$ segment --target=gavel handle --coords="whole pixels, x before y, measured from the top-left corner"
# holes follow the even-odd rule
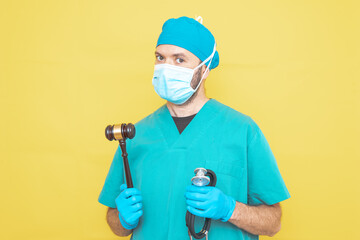
[[[131,174],[129,165],[127,157],[128,155],[126,151],[126,143],[124,139],[120,139],[119,142],[120,147],[122,151],[123,163],[125,172],[126,182],[128,188],[133,188],[133,184]]]

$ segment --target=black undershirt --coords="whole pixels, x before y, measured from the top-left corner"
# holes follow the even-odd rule
[[[193,114],[195,115],[192,115],[184,117],[172,117],[180,134],[183,132],[183,131],[188,125],[195,116],[197,114]]]

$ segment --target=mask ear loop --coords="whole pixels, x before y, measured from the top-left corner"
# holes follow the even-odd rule
[[[203,65],[210,59],[211,59],[209,64],[206,69],[199,83],[194,91],[195,93],[199,87],[200,86],[207,71],[209,71],[209,69],[211,65],[213,58],[215,54],[216,48],[216,44],[215,42],[213,52],[209,57],[209,58],[205,60],[205,61],[195,68],[195,69],[198,68]]]
[[[199,16],[195,18],[195,20],[202,24],[203,24],[203,18],[200,16]]]
[[[214,55],[215,55],[216,49],[216,44],[215,42],[212,54],[206,59],[196,67],[192,70],[196,71],[195,70],[203,65],[211,59],[211,61]],[[209,65],[210,67],[210,64]]]

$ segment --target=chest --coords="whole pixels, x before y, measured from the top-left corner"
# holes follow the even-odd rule
[[[140,139],[141,144],[134,145],[129,154],[129,158],[135,185],[145,192],[152,187],[148,185],[157,186],[161,194],[176,194],[175,192],[183,192],[187,185],[191,184],[191,179],[194,175],[194,169],[201,167],[210,169],[216,173],[217,177],[217,185],[223,192],[232,196],[237,200],[246,203],[247,199],[247,155],[246,146],[242,144],[240,139],[225,138],[209,132],[202,134],[195,134],[193,139],[185,141],[180,138],[173,141],[171,146],[165,138]]]

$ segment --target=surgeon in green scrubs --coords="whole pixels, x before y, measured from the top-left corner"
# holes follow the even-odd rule
[[[132,172],[134,188],[127,188],[125,184],[121,154],[121,149],[117,149],[98,201],[108,207],[107,222],[114,233],[119,236],[127,236],[132,234],[132,240],[154,239],[158,240],[173,239],[189,239],[188,230],[185,223],[185,215],[187,210],[198,217],[194,227],[198,231],[202,226],[201,218],[212,218],[208,239],[247,240],[258,239],[260,235],[274,236],[280,229],[281,221],[281,209],[279,203],[290,196],[279,171],[276,161],[267,141],[259,127],[250,117],[206,96],[205,91],[205,81],[211,70],[219,65],[219,54],[216,49],[216,41],[212,34],[202,23],[202,19],[197,20],[185,17],[175,19],[170,19],[165,22],[157,42],[155,56],[155,67],[152,82],[155,90],[159,96],[166,100],[165,104],[136,124],[136,137],[127,141],[128,157]],[[194,186],[191,182],[195,169],[200,167],[210,169],[217,174],[217,186]]]

